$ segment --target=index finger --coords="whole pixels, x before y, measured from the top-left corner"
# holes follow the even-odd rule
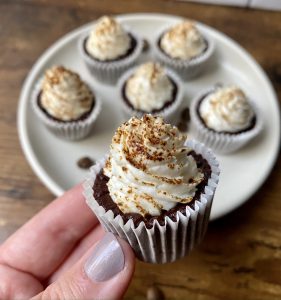
[[[63,261],[73,248],[77,242],[91,230],[98,222],[98,220],[86,204],[82,192],[82,185],[80,184],[67,192],[47,206],[10,237],[0,248],[0,262],[21,271],[30,273],[38,278],[43,279],[47,278]]]

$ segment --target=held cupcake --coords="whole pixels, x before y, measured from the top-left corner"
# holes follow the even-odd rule
[[[47,70],[40,86],[36,87],[32,97],[32,105],[35,112],[42,122],[56,135],[69,140],[78,140],[87,136],[92,128],[101,108],[101,102],[93,93],[90,89],[87,84],[82,81],[79,75],[72,71],[61,66],[55,66]]]
[[[227,87],[221,87],[208,90],[192,101],[190,110],[191,118],[191,126],[196,138],[218,153],[226,154],[238,150],[259,134],[262,128],[262,122],[257,110],[253,103],[249,100],[243,91],[238,86],[229,86]]]
[[[188,20],[186,20],[178,24],[161,32],[160,36],[157,38],[155,48],[157,59],[163,63],[177,71],[183,78],[188,79],[198,76],[202,72],[213,52],[214,48],[213,41],[200,32],[195,23]]]
[[[143,43],[136,34],[128,31],[115,19],[111,17],[105,16],[96,22],[91,32],[86,37],[82,37],[79,42],[79,47],[80,53],[86,65],[91,73],[99,80],[106,83],[115,83],[122,73],[134,64],[140,56],[143,47]]]
[[[218,164],[212,153],[201,144],[193,141],[186,142],[186,136],[180,133],[176,127],[165,123],[161,117],[155,117],[151,115],[145,115],[140,119],[134,117],[119,127],[113,137],[109,156],[103,159],[91,168],[91,172],[84,184],[84,194],[87,202],[107,231],[111,231],[129,242],[139,259],[152,263],[162,263],[171,262],[185,255],[203,239],[207,226],[213,197],[218,182],[219,172]]]
[[[181,81],[175,73],[157,63],[148,62],[126,72],[121,78],[118,85],[119,93],[120,93],[119,97],[121,100],[121,105],[126,117],[136,116],[140,117],[144,114],[149,113],[155,115],[160,115],[170,122],[175,118],[177,110],[183,99],[183,90]]]

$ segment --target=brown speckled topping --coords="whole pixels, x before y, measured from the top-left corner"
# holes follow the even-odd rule
[[[162,118],[149,115],[144,115],[142,119],[134,117],[120,126],[117,130],[113,138],[109,157],[104,168],[105,175],[110,178],[108,182],[108,186],[112,199],[117,203],[123,203],[120,209],[124,212],[128,212],[153,215],[159,215],[162,209],[167,210],[179,203],[186,203],[191,201],[196,191],[196,188],[203,179],[203,174],[197,167],[194,158],[188,154],[192,151],[183,145],[187,137],[180,133],[177,128],[164,122]]]
[[[40,100],[41,107],[52,117],[59,120],[64,121],[76,120],[91,110],[94,100],[94,95],[88,86],[83,82],[78,74],[62,66],[54,66],[47,70],[43,79]]]

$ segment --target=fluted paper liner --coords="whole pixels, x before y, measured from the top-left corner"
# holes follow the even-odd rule
[[[196,142],[191,140],[186,142],[186,146],[190,147],[197,153],[201,154],[208,162],[212,171],[207,185],[199,200],[195,200],[194,209],[187,205],[185,215],[178,211],[177,216],[175,223],[167,215],[164,221],[164,225],[160,225],[156,219],[152,228],[148,229],[143,221],[136,227],[131,219],[125,223],[120,214],[115,217],[111,210],[107,211],[95,201],[93,187],[97,175],[104,166],[106,157],[97,162],[90,170],[90,173],[83,185],[86,202],[96,215],[100,222],[106,230],[112,232],[125,240],[130,244],[138,258],[143,261],[151,263],[165,263],[172,262],[184,256],[188,253],[197,245],[201,242],[205,234],[208,224],[212,202],[219,178],[219,166],[217,161],[212,152],[202,144]]]
[[[213,131],[208,129],[202,121],[198,114],[197,110],[199,103],[204,96],[214,91],[215,87],[210,89],[206,90],[198,96],[192,100],[190,108],[191,128],[195,138],[210,148],[216,153],[225,154],[231,153],[236,151],[244,146],[261,132],[263,128],[263,123],[262,118],[256,106],[253,101],[249,101],[251,106],[255,113],[256,118],[256,122],[253,128],[244,132],[239,133],[235,134],[227,133],[221,133]]]
[[[175,84],[177,88],[177,92],[174,100],[170,105],[155,113],[150,114],[163,117],[166,122],[170,123],[175,121],[177,114],[178,109],[182,102],[184,94],[183,83],[177,74],[169,68],[165,67],[165,71],[169,78],[171,78]],[[122,91],[125,83],[133,74],[139,66],[137,66],[124,73],[118,82],[118,86],[120,105],[124,115],[127,119],[133,116],[140,118],[146,113],[151,113],[149,112],[142,112],[135,110],[125,102]]]
[[[95,99],[95,103],[93,108],[91,112],[85,119],[76,121],[68,122],[60,122],[55,120],[51,118],[39,107],[38,102],[38,96],[40,92],[41,86],[41,79],[35,87],[32,95],[31,104],[34,111],[37,116],[49,130],[59,137],[63,138],[67,140],[80,140],[86,137],[90,132],[101,110],[101,101],[98,96],[94,95]]]
[[[119,59],[115,61],[105,62],[95,60],[88,55],[85,51],[84,46],[85,39],[89,36],[89,34],[82,36],[79,40],[79,44],[78,44],[80,55],[85,63],[88,69],[93,76],[101,82],[111,84],[115,84],[122,74],[136,63],[142,52],[143,46],[143,40],[134,33],[127,31],[136,41],[136,45],[134,49],[130,54],[123,58]]]
[[[205,35],[203,35],[204,39],[207,43],[207,47],[205,51],[199,55],[189,60],[185,60],[177,59],[170,57],[162,51],[159,46],[159,40],[163,35],[166,31],[170,29],[170,26],[164,30],[162,29],[160,33],[157,36],[155,40],[154,48],[156,59],[177,72],[182,78],[187,79],[191,79],[199,76],[203,72],[204,68],[211,57],[214,51],[214,43],[212,39]]]

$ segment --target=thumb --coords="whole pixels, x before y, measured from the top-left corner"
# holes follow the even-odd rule
[[[135,259],[134,253],[128,244],[124,241],[116,237],[111,233],[106,233],[100,241],[81,258],[69,271],[65,273],[55,282],[50,285],[41,293],[33,298],[37,300],[42,299],[121,299],[131,280],[134,271]]]

